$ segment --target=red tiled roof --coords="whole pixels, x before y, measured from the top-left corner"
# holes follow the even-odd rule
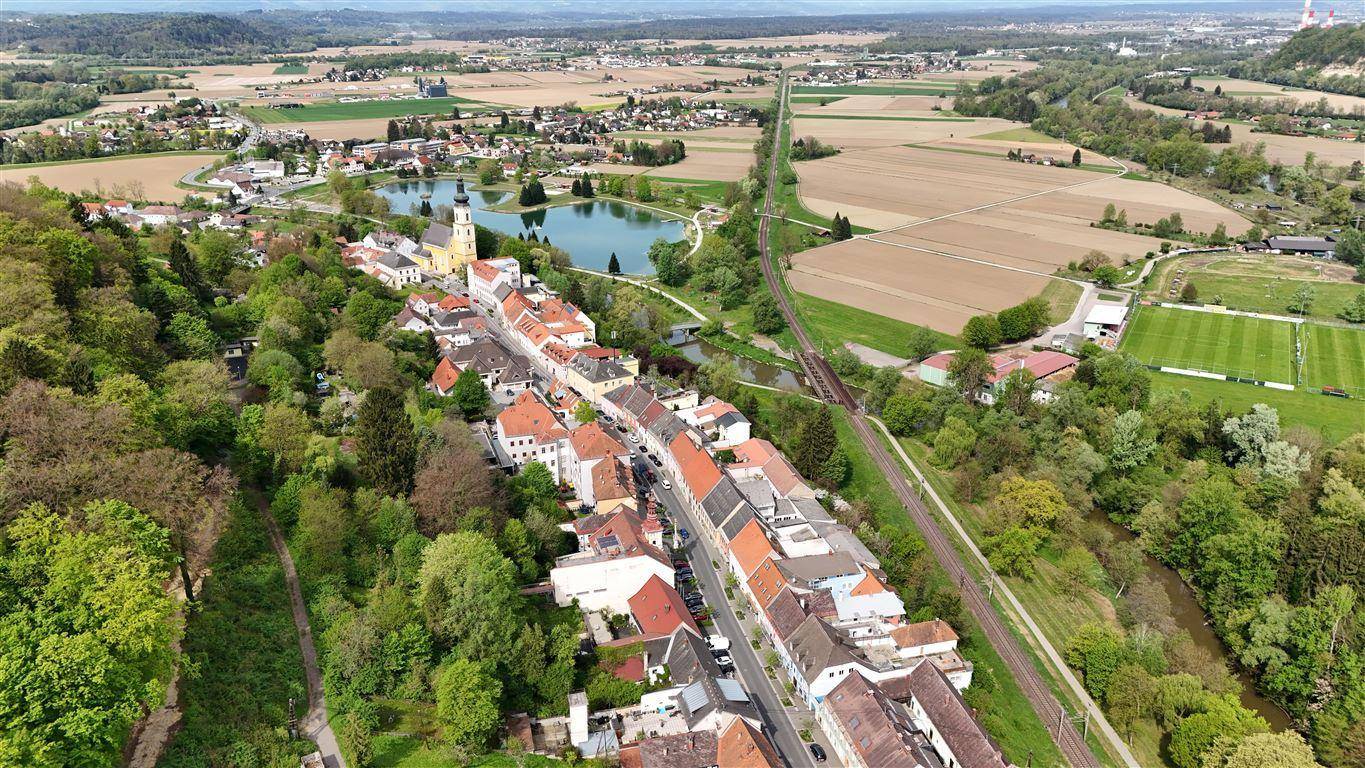
[[[760,604],[765,605],[771,602],[782,590],[788,583],[778,567],[776,567],[774,558],[770,557],[762,561],[749,577],[747,584],[750,592]]]
[[[451,311],[455,309],[466,308],[470,307],[470,298],[452,295],[448,295],[439,301],[437,305],[442,311]]]
[[[580,426],[570,432],[570,442],[580,461],[588,459],[605,458],[628,452],[623,444],[603,428],[599,422],[594,421]]]
[[[519,394],[513,403],[498,414],[497,421],[504,435],[515,436],[534,436],[541,442],[567,436],[568,432],[558,421],[548,407],[538,400],[533,391],[528,389]]]
[[[471,269],[473,274],[485,280],[490,282],[495,279],[500,272],[497,268],[489,263],[488,260],[477,260],[471,263]]]
[[[670,449],[680,469],[683,479],[695,499],[704,499],[721,479],[721,472],[709,454],[694,442],[687,432],[680,432],[670,445]]]
[[[698,627],[682,599],[675,589],[654,574],[628,601],[631,612],[643,633],[671,634],[678,626],[685,624],[700,634]]]
[[[441,392],[448,392],[452,388],[460,374],[460,370],[449,359],[443,357],[433,373],[430,380],[433,385]]]
[[[737,717],[732,720],[728,728],[721,733],[718,743],[717,756],[717,765],[726,768],[780,768],[783,764],[772,744],[764,734],[756,729],[743,718]]]
[[[898,627],[891,630],[891,636],[896,645],[901,648],[909,648],[918,647],[957,640],[958,636],[951,626],[940,619],[934,619],[929,621],[919,622]]]
[[[749,521],[730,542],[730,550],[740,567],[743,576],[747,579],[762,562],[775,553],[760,523],[756,518]]]

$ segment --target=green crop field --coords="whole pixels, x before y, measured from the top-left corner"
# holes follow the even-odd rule
[[[1189,369],[1288,384],[1295,384],[1294,357],[1294,324],[1287,322],[1162,307],[1141,306],[1124,336],[1121,348],[1149,365]]]
[[[799,95],[889,95],[898,96],[921,95],[936,96],[940,95],[951,96],[956,92],[956,87],[947,85],[908,85],[884,85],[880,86],[862,85],[850,85],[826,87],[806,86],[797,86],[792,89],[792,93]]]
[[[489,106],[469,99],[458,97],[352,102],[319,102],[294,108],[280,109],[255,106],[242,108],[242,112],[263,123],[284,123],[404,117],[410,115],[427,115],[450,112],[453,107],[458,106],[463,110],[468,107],[485,108]]]
[[[1334,387],[1345,390],[1356,397],[1365,397],[1365,329],[1306,324],[1301,329],[1305,358],[1303,383],[1310,388]]]
[[[309,73],[307,64],[281,64],[272,72],[276,75],[296,75]]]

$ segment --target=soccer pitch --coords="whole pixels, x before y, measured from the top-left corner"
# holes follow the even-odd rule
[[[1302,327],[1305,360],[1303,384],[1311,388],[1333,387],[1347,391],[1356,397],[1365,396],[1365,330],[1353,328],[1307,324]]]
[[[1120,349],[1150,365],[1187,369],[1295,385],[1295,326],[1291,322],[1142,305],[1124,336]]]

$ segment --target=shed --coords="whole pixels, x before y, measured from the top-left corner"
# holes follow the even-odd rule
[[[1116,335],[1126,318],[1128,311],[1128,307],[1124,305],[1110,304],[1096,304],[1087,315],[1084,321],[1084,336],[1088,339],[1097,339],[1103,336],[1112,336]]]

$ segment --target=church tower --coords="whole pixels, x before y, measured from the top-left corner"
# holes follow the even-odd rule
[[[453,199],[453,217],[450,227],[432,220],[420,240],[425,256],[430,261],[423,267],[439,274],[463,274],[465,265],[476,259],[476,238],[469,197],[466,193],[462,177],[458,177],[456,194]]]
[[[463,177],[457,177],[457,187],[453,202],[453,216],[450,241],[448,248],[451,272],[459,271],[462,273],[465,265],[477,258],[476,249],[476,238],[469,196],[466,192]]]

